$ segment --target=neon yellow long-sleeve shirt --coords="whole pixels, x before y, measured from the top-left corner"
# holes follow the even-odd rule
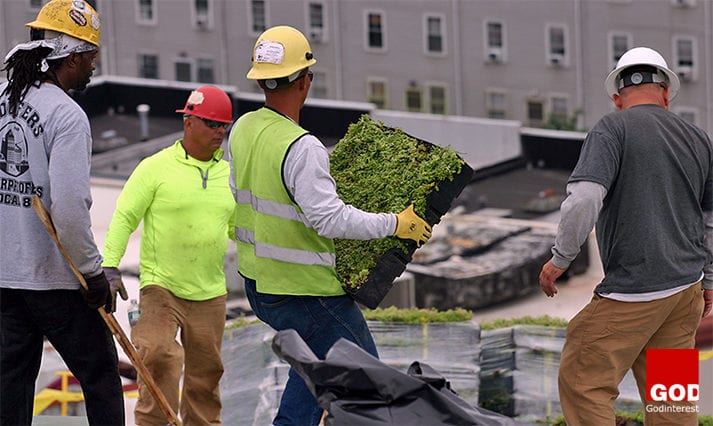
[[[103,267],[117,267],[126,250],[129,238],[143,219],[140,248],[140,286],[157,285],[166,289],[179,298],[196,301],[205,300],[227,294],[223,267],[228,241],[232,237],[235,203],[229,185],[229,164],[221,159],[223,152],[219,149],[212,160],[206,162],[197,160],[187,155],[180,141],[143,160],[136,168],[127,181],[119,197],[105,240]]]

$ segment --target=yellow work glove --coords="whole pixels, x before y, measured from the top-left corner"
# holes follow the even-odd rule
[[[408,208],[397,214],[397,223],[394,235],[399,238],[415,240],[418,248],[431,237],[431,227],[421,218],[415,213],[413,203]]]

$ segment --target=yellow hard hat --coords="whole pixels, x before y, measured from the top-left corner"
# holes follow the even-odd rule
[[[51,0],[42,7],[35,20],[24,25],[34,29],[39,29],[50,30],[65,34],[87,42],[99,47],[100,27],[100,19],[98,14],[86,1],[80,0]]]
[[[268,29],[261,34],[257,40],[253,49],[252,66],[246,77],[252,80],[260,80],[277,79],[290,76],[295,73],[316,63],[309,43],[304,35],[298,30],[289,26],[277,26]]]

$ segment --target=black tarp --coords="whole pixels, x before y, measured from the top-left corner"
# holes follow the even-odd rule
[[[274,335],[272,346],[275,353],[287,362],[302,377],[322,408],[328,412],[324,425],[358,425],[362,426],[398,424],[405,425],[464,425],[509,426],[517,424],[510,418],[466,403],[450,387],[450,383],[438,372],[425,363],[413,362],[406,374],[387,365],[347,340],[341,339],[334,344],[323,360],[318,359],[297,333],[293,330],[283,330]]]

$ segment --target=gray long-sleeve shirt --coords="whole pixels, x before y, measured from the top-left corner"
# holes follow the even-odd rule
[[[291,146],[283,166],[283,178],[288,190],[302,210],[310,223],[321,236],[329,238],[356,239],[367,239],[382,238],[393,234],[396,227],[396,215],[389,213],[373,213],[365,212],[343,202],[337,194],[335,181],[330,174],[329,156],[326,149],[316,137],[308,134],[302,137]]]
[[[567,197],[561,205],[561,217],[552,253],[552,261],[555,266],[564,269],[568,268],[580,251],[588,236],[594,228],[607,191],[603,186],[597,183],[586,181],[578,181],[567,184]]]
[[[94,241],[91,229],[89,209],[92,203],[89,180],[91,149],[91,136],[88,118],[84,112],[60,87],[44,82],[39,88],[32,87],[19,107],[17,118],[10,115],[7,95],[0,97],[0,140],[4,149],[0,152],[0,273],[0,287],[36,290],[63,289],[78,289],[79,283],[48,233],[31,207],[32,196],[37,194],[50,211],[60,241],[73,262],[84,276],[91,277],[100,273],[102,258]],[[1,94],[7,83],[0,85]]]

